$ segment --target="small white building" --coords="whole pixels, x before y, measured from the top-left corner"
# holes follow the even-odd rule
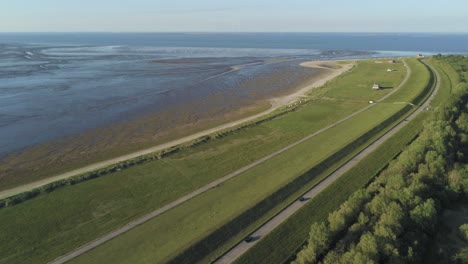
[[[387,69],[387,72],[393,72],[395,70],[393,69],[389,69],[391,68]]]
[[[380,84],[376,83],[375,82],[372,88],[374,90],[380,90],[381,88]]]

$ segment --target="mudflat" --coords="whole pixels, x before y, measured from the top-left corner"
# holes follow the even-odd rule
[[[263,73],[256,75],[239,84],[227,94],[225,90],[206,95],[195,97],[181,104],[175,103],[173,107],[167,107],[163,110],[142,113],[135,117],[103,127],[88,130],[83,133],[65,137],[45,143],[36,145],[1,157],[0,174],[0,189],[6,189],[48,178],[52,176],[55,180],[82,172],[108,165],[116,162],[116,157],[120,160],[125,157],[136,156],[158,150],[192,140],[205,132],[209,133],[257,118],[262,115],[267,114],[298,99],[311,89],[322,85],[350,68],[352,64],[344,65],[331,62],[310,62],[302,66],[295,62],[298,67],[279,67],[268,74]],[[236,71],[246,66],[239,66],[230,68],[230,75],[242,74]],[[78,172],[74,170],[83,166],[87,166]],[[237,93],[244,93],[244,96],[235,95],[233,90]],[[298,75],[298,71],[306,70]],[[332,65],[326,67],[322,65]]]

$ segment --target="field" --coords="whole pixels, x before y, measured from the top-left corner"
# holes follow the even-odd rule
[[[270,234],[264,238],[250,250],[236,261],[236,263],[284,263],[296,251],[303,245],[308,235],[311,222],[323,220],[327,218],[329,213],[337,208],[356,190],[366,184],[398,154],[419,132],[426,114],[424,113],[405,127],[338,180],[312,200],[308,202],[308,204]]]
[[[47,261],[130,221],[182,195],[253,161],[353,112],[367,104],[367,100],[376,100],[390,90],[371,91],[368,86],[360,86],[370,71],[381,70],[383,79],[387,78],[393,87],[403,79],[403,74],[389,76],[384,70],[387,66],[363,61],[351,72],[329,83],[322,91],[326,98],[307,104],[295,112],[250,128],[244,129],[221,139],[214,140],[183,151],[158,161],[151,162],[93,180],[52,192],[19,205],[0,210],[2,245],[6,245],[0,256],[1,263],[34,263]],[[328,133],[297,147],[211,191],[193,200],[191,205],[183,205],[161,216],[155,225],[144,225],[126,234],[141,239],[138,234],[160,229],[161,233],[154,233],[165,245],[155,253],[151,245],[138,247],[152,260],[168,258],[186,245],[246,208],[253,203],[267,196],[278,187],[304,172],[328,155],[348,143],[384,118],[403,107],[397,104],[381,104],[361,119],[368,122],[350,122],[349,130],[341,129]],[[356,86],[356,100],[341,100],[338,104],[331,99],[336,91],[349,89]],[[196,212],[197,208],[210,208],[210,210],[199,210],[195,220],[186,216]],[[167,225],[174,227],[179,218],[177,229],[167,229]],[[291,154],[300,158],[291,162]],[[177,240],[173,235],[181,236],[185,241]],[[330,146],[324,146],[323,142],[330,142]],[[119,244],[120,238],[111,242]],[[365,99],[363,93],[369,93]],[[96,252],[105,252],[99,248]]]
[[[260,166],[255,167],[220,186],[189,201],[103,245],[99,248],[79,258],[77,263],[87,263],[91,260],[106,261],[110,263],[120,260],[131,263],[137,261],[142,255],[158,262],[165,261],[196,239],[203,236],[216,228],[272,194],[277,189],[303,174],[309,169],[347,144],[352,142],[361,134],[375,126],[384,117],[388,117],[402,106],[386,104],[368,111],[358,117],[366,120],[367,126],[353,120],[339,125],[320,135],[271,159]],[[127,243],[139,245],[126,251],[122,250]],[[157,240],[143,234],[152,233],[158,236]]]
[[[122,260],[126,262],[136,261],[140,256],[145,256],[154,261],[162,262],[167,261],[188,244],[214,231],[224,223],[237,216],[254,204],[264,200],[281,187],[307,172],[312,167],[354,140],[360,135],[374,127],[387,117],[389,117],[405,106],[398,104],[379,104],[370,110],[366,111],[318,136],[240,175],[212,191],[195,198],[186,203],[111,241],[77,259],[75,263],[85,263],[95,259],[101,262]],[[136,244],[138,240],[138,247],[132,247],[132,251],[125,251],[125,243]],[[158,241],[142,235],[150,232],[158,235]],[[416,92],[424,87],[424,83],[414,88]],[[181,223],[175,227],[174,222]],[[366,120],[360,123],[359,120]],[[317,178],[315,182],[321,180]]]
[[[326,220],[330,212],[336,210],[353,192],[369,183],[380,171],[386,167],[388,163],[400,153],[400,151],[414,139],[422,129],[424,121],[431,112],[422,112],[401,130],[393,136],[361,162],[337,181],[315,198],[310,201],[308,205],[299,211],[270,234],[264,238],[245,254],[238,259],[235,263],[283,263],[290,259],[304,244],[308,236],[309,230],[311,223]],[[436,107],[448,98],[452,87],[447,76],[441,75],[441,87],[431,103],[432,107]],[[448,71],[451,70],[450,66],[444,68]]]

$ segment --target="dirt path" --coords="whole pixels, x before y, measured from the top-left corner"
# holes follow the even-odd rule
[[[311,134],[298,141],[291,144],[254,162],[204,186],[152,212],[106,235],[80,247],[73,251],[54,260],[51,264],[59,264],[64,263],[83,254],[116,237],[132,229],[137,226],[146,222],[171,209],[197,196],[242,173],[292,148],[333,127],[374,106],[376,104],[371,104],[338,121]],[[407,65],[407,74],[401,84],[379,100],[378,102],[382,101],[400,89],[408,80],[411,74],[411,70]]]
[[[321,192],[342,176],[358,163],[382,144],[389,138],[402,129],[407,123],[413,119],[428,106],[439,89],[440,85],[440,77],[438,72],[428,64],[425,63],[435,75],[437,80],[435,88],[424,104],[423,104],[407,118],[402,121],[397,125],[350,160],[317,185],[311,189],[303,196],[306,200],[302,202],[297,200],[291,204],[251,234],[250,235],[253,239],[253,241],[249,242],[242,241],[232,248],[214,263],[218,264],[225,264],[234,262],[239,257],[252,247],[263,237],[271,232],[277,227],[305,205],[307,200],[314,198]]]
[[[238,120],[231,122],[206,130],[175,140],[149,148],[115,158],[89,165],[81,168],[57,175],[44,179],[6,190],[0,192],[0,199],[6,198],[14,195],[34,189],[53,182],[72,177],[77,175],[96,170],[131,159],[182,144],[213,133],[239,125],[246,122],[251,121],[271,113],[279,108],[299,99],[312,89],[323,85],[327,82],[333,79],[351,69],[354,63],[350,61],[350,64],[344,65],[338,69],[329,69],[328,67],[323,77],[300,90],[292,94],[282,97],[271,99],[271,108],[263,112]]]

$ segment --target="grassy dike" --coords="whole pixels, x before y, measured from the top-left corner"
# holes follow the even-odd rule
[[[187,258],[183,258],[184,262],[190,263],[199,260],[200,256],[190,255],[192,251],[205,256],[228,237],[235,234],[239,229],[244,229],[250,224],[276,206],[276,202],[288,197],[291,193],[296,191],[301,182],[312,180],[319,181],[314,168],[318,167],[322,164],[330,165],[346,155],[350,150],[346,152],[340,152],[344,147],[356,142],[362,143],[362,135],[369,139],[382,129],[382,120],[386,120],[383,127],[386,127],[395,121],[394,115],[404,109],[413,108],[405,104],[395,104],[387,101],[364,112],[318,136],[242,174],[207,193],[199,196],[134,229],[88,253],[76,259],[73,263],[85,263],[91,261],[96,261],[104,263],[119,262],[134,262],[142,258],[157,262],[173,261],[178,262],[177,256],[182,251]],[[408,97],[407,101],[418,98],[429,78],[429,73],[423,65],[416,61],[411,61],[411,66],[415,71],[411,81],[417,80],[418,86],[406,86],[405,93]],[[129,243],[139,245],[128,250],[125,245]],[[373,129],[373,134],[365,134]],[[227,231],[224,235],[220,230]],[[337,157],[334,153],[341,153]],[[159,237],[156,241],[153,236]],[[406,89],[412,90],[407,93]],[[189,248],[185,246],[192,244]]]
[[[271,233],[265,237],[235,262],[236,264],[249,263],[284,263],[290,261],[294,254],[299,251],[306,242],[311,223],[326,220],[330,212],[335,210],[353,193],[358,189],[366,185],[376,176],[418,135],[422,128],[424,120],[431,112],[422,112],[414,119],[398,132],[338,180],[312,200],[303,208],[283,223]],[[452,88],[451,78],[446,74],[442,74],[441,69],[441,65],[437,65],[435,60],[429,63],[438,70],[441,78],[441,86],[431,103],[431,107],[437,107],[448,97]],[[448,65],[443,65],[445,72],[451,72],[454,70]],[[458,78],[456,74],[450,76]]]
[[[333,99],[331,92],[337,93],[354,87],[355,98],[348,92],[348,101],[323,100],[314,97],[315,101],[310,103],[291,113],[254,126],[243,129],[216,140],[211,140],[182,150],[159,160],[152,161],[76,185],[64,187],[46,195],[41,195],[27,202],[0,210],[1,243],[5,247],[0,253],[0,263],[31,263],[46,262],[149,212],[203,185],[259,158],[353,112],[367,104],[367,100],[376,100],[390,90],[370,91],[371,82],[368,77],[386,80],[387,86],[396,86],[404,77],[402,65],[399,65],[401,73],[397,75],[391,75],[385,72],[386,64],[376,64],[372,61],[362,61],[355,69],[330,83],[325,87],[314,92]],[[251,199],[249,192],[256,193],[256,189],[247,189],[252,179],[245,178],[237,188],[247,190],[247,200]],[[226,197],[226,192],[236,192],[236,189],[219,189],[219,197]],[[286,182],[291,178],[280,179],[280,182],[272,181],[272,188]],[[383,105],[382,116],[374,117],[376,121],[384,116],[388,109]],[[214,212],[213,216],[204,219],[216,218],[221,212]],[[174,226],[174,219],[169,219],[166,224]],[[301,149],[296,155],[311,149]],[[345,139],[349,136],[345,133],[340,136]],[[358,96],[365,102],[355,101]],[[387,106],[396,110],[399,106]],[[191,213],[199,207],[187,210]],[[174,241],[169,237],[165,241]],[[258,185],[264,185],[259,180]],[[183,220],[179,225],[185,225]],[[367,98],[362,96],[367,93]],[[367,128],[356,126],[360,129]],[[318,157],[313,162],[322,158]],[[172,252],[173,248],[166,252]]]
[[[329,213],[336,209],[354,192],[365,185],[383,169],[384,169],[389,162],[400,153],[403,148],[413,140],[422,129],[422,125],[427,113],[420,115],[377,149],[334,183],[328,188],[313,199],[303,208],[292,216],[285,222],[268,235],[264,237],[251,249],[238,259],[235,263],[284,263],[296,252],[301,249],[308,236],[310,226],[313,222],[323,220],[327,218]]]

